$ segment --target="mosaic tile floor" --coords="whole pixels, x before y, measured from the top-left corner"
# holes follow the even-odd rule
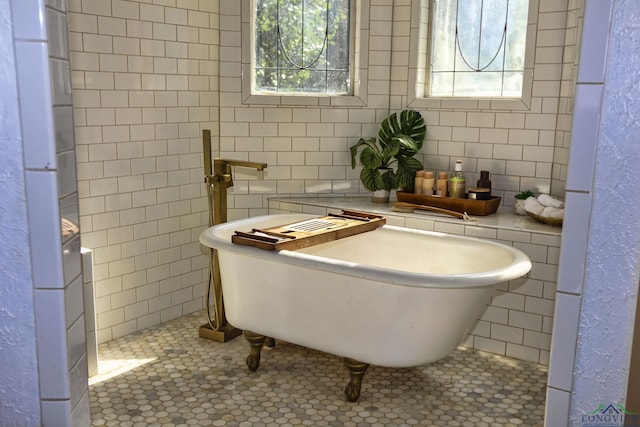
[[[205,315],[198,313],[100,345],[100,375],[89,379],[92,426],[144,427],[149,426],[279,426],[294,425],[323,426],[377,426],[402,425],[492,427],[501,426],[543,426],[546,367],[462,348],[438,362],[415,368],[394,369],[371,366],[364,378],[360,400],[355,403],[347,402],[342,392],[349,378],[341,358],[279,341],[275,349],[263,351],[260,369],[251,373],[244,363],[250,347],[242,336],[223,344],[199,338],[197,328],[204,323]]]

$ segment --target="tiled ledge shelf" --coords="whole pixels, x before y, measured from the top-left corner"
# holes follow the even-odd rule
[[[269,200],[269,213],[307,213],[321,215],[346,209],[358,210],[383,214],[388,224],[495,240],[519,248],[530,257],[533,267],[527,277],[500,284],[489,307],[463,345],[466,347],[547,365],[549,358],[560,246],[562,229],[538,223],[527,217],[514,215],[509,208],[501,207],[496,214],[485,216],[475,216],[469,221],[427,213],[404,213],[391,211],[392,202],[388,204],[372,203],[367,197],[311,197],[307,198],[278,198]]]

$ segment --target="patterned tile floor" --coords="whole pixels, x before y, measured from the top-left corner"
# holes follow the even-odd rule
[[[414,368],[395,369],[371,366],[364,377],[360,401],[348,403],[342,392],[348,380],[348,372],[338,357],[279,341],[274,349],[263,351],[260,369],[251,373],[244,363],[250,347],[242,336],[223,344],[198,337],[197,327],[205,322],[202,312],[100,345],[100,375],[89,379],[92,426],[140,427],[145,426],[273,426],[298,425],[321,426],[377,426],[400,425],[489,427],[504,426],[543,426],[543,420],[547,370],[544,366],[461,348],[438,362]]]

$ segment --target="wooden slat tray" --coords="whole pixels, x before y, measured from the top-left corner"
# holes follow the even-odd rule
[[[479,200],[432,196],[420,195],[402,191],[397,191],[397,199],[400,201],[437,207],[463,213],[465,212],[470,215],[486,216],[496,212],[500,204],[501,198],[493,196],[488,200]]]
[[[266,229],[253,229],[249,231],[236,231],[232,238],[232,243],[257,247],[261,249],[273,251],[280,250],[295,250],[339,239],[373,230],[385,224],[387,220],[382,216],[370,213],[346,210],[339,213],[283,225]]]

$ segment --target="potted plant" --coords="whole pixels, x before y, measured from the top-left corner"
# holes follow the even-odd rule
[[[413,191],[415,179],[415,173],[423,168],[422,163],[413,157],[421,149],[426,133],[426,126],[420,113],[414,110],[404,110],[398,114],[393,113],[383,120],[377,137],[367,138],[360,138],[358,142],[350,147],[352,168],[356,168],[356,161],[358,157],[362,167],[360,179],[365,188],[373,192],[372,201],[387,202],[390,190],[401,188],[408,191]]]
[[[525,200],[530,197],[534,196],[534,192],[528,190],[515,194],[514,213],[517,215],[521,215],[526,216],[527,214],[524,204]]]

